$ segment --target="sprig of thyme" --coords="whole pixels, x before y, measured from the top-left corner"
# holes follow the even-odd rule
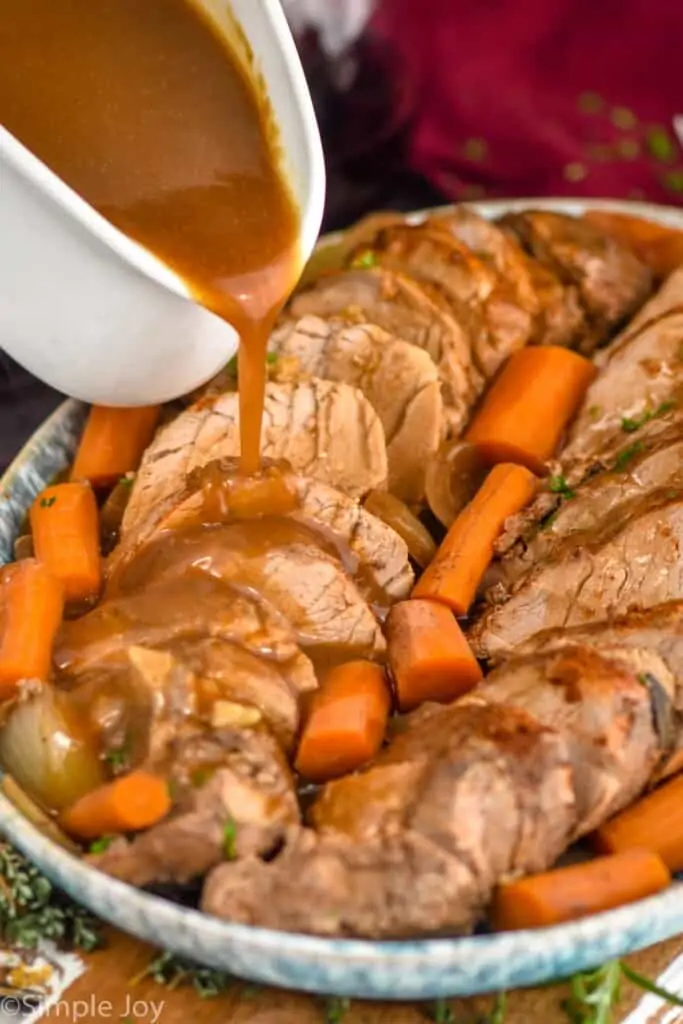
[[[199,996],[204,999],[215,998],[235,985],[237,981],[230,973],[201,966],[192,961],[168,952],[163,952],[156,955],[139,974],[131,980],[132,986],[149,977],[158,984],[172,990],[186,984],[191,984]]]
[[[683,1007],[683,998],[663,988],[637,972],[627,964],[620,960],[612,960],[593,971],[574,974],[570,981],[571,996],[561,1004],[570,1024],[612,1024],[621,993],[621,981],[625,979],[644,991],[650,992],[671,1005]]]
[[[101,945],[100,923],[85,910],[67,899],[42,873],[6,842],[0,842],[0,941],[10,949],[34,949],[42,939],[51,940],[62,946],[91,951]]]

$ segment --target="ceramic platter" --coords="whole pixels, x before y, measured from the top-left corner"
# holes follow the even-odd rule
[[[0,794],[0,830],[64,891],[104,920],[151,943],[256,982],[340,996],[405,1000],[474,994],[540,983],[563,977],[683,932],[683,888],[678,882],[658,896],[572,924],[537,931],[468,937],[388,942],[325,939],[230,924],[129,887],[89,867],[48,840]],[[85,408],[71,400],[60,407],[26,445],[4,477],[0,491],[0,563],[12,559],[12,546],[30,502],[72,459],[84,420]],[[589,206],[626,212],[683,229],[683,210],[642,204],[531,199],[524,201],[471,204],[486,216],[496,216],[513,208],[544,207],[579,215]]]

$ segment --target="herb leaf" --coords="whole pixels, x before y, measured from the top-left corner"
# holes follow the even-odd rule
[[[121,772],[129,765],[130,751],[125,743],[121,747],[110,750],[104,755],[104,759],[114,772]]]
[[[0,842],[0,940],[4,948],[12,950],[35,948],[41,939],[50,939],[63,946],[80,948],[89,951],[101,945],[100,925],[87,911],[68,901],[59,891],[55,890],[49,880],[6,842]]]
[[[675,408],[675,402],[671,401],[667,401],[662,403],[653,410],[645,410],[640,416],[635,418],[623,417],[621,421],[621,429],[627,433],[634,433],[647,423],[654,419],[664,415]]]
[[[57,500],[55,495],[48,497],[43,497],[40,501],[40,507],[49,508],[53,506]]]
[[[646,450],[645,445],[639,441],[621,450],[616,457],[614,465],[614,470],[620,472],[624,470],[635,457]]]
[[[683,1007],[683,998],[661,987],[654,982],[635,971],[628,964],[621,962],[621,969],[623,976],[640,988],[657,996],[661,999],[670,1004],[676,1006]]]
[[[621,969],[620,961],[614,960],[591,972],[577,973],[570,981],[571,995],[561,1006],[572,1024],[611,1024],[613,1010],[619,1001],[620,993]]]
[[[192,984],[197,994],[203,999],[214,998],[224,992],[234,984],[235,980],[232,975],[225,972],[200,966],[191,961],[168,952],[164,952],[155,956],[138,975],[131,979],[130,984],[134,985],[149,977],[158,984],[173,990],[184,984]]]
[[[505,1024],[505,1020],[507,1008],[507,992],[502,992],[497,995],[495,1004],[489,1016],[487,1024]]]
[[[237,856],[236,846],[237,832],[237,826],[234,820],[230,819],[224,826],[223,835],[223,852],[226,860],[230,861],[234,861]]]
[[[372,250],[368,250],[354,257],[351,263],[351,267],[354,269],[368,269],[377,265],[378,260],[376,255]]]
[[[555,476],[551,476],[548,482],[549,490],[553,493],[559,494],[568,500],[575,497],[575,491],[570,488],[564,476],[562,475]]]
[[[93,854],[97,854],[105,852],[109,848],[116,837],[113,835],[105,835],[92,842],[89,848],[89,852]]]

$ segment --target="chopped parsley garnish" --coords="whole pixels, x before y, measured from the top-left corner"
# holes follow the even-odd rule
[[[638,417],[635,418],[623,417],[621,421],[621,427],[624,432],[629,433],[636,432],[653,419],[663,416],[675,408],[675,402],[671,401],[665,401],[653,410],[647,410]]]
[[[41,499],[40,503],[40,507],[46,508],[50,508],[55,504],[56,500],[56,496],[52,495],[54,496],[49,497],[45,497]]]
[[[621,450],[617,455],[614,466],[615,471],[620,472],[627,468],[627,467],[634,458],[646,450],[645,446],[642,442],[638,441],[633,444]]]
[[[225,859],[229,861],[234,861],[237,856],[236,844],[237,834],[237,825],[233,820],[229,820],[224,826],[223,835],[223,851]]]
[[[112,835],[105,835],[95,840],[90,846],[88,851],[92,854],[97,854],[105,852],[109,848],[116,837]]]
[[[267,364],[272,365],[277,363],[279,357],[277,353],[273,352],[268,352],[266,356],[266,360]]]
[[[564,476],[560,475],[550,477],[548,482],[549,490],[553,493],[558,494],[568,500],[575,497],[575,491],[570,488]]]
[[[588,410],[589,415],[592,419],[596,419],[602,414],[603,410],[601,406],[597,405],[592,405]]]
[[[354,258],[351,264],[352,269],[368,269],[376,266],[378,261],[375,253],[371,250],[367,250]]]
[[[132,473],[122,476],[119,481],[119,484],[124,487],[131,488],[135,480],[136,475],[135,473]]]
[[[110,750],[105,755],[104,759],[113,771],[120,771],[127,767],[130,755],[130,751],[125,743],[121,747]]]

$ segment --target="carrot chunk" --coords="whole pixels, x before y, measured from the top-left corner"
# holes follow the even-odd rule
[[[353,771],[377,753],[383,741],[390,708],[390,695],[382,667],[372,662],[359,660],[341,665],[331,670],[324,680],[321,689],[313,698],[310,711],[301,736],[295,763],[297,771],[303,776],[314,781],[322,781]]]
[[[104,835],[132,832],[150,827],[165,817],[171,808],[171,800],[166,780],[143,770],[137,770],[88,792],[63,812],[59,819],[61,827],[68,833],[82,840],[92,840]]]
[[[65,483],[47,487],[29,509],[36,556],[63,585],[65,599],[69,601],[84,600],[97,595],[101,587],[102,571],[99,544],[98,510],[94,494],[90,486],[83,483]]]
[[[414,587],[413,597],[439,601],[447,605],[458,615],[465,615],[474,599],[479,584],[493,556],[495,542],[502,531],[506,519],[523,508],[533,498],[537,483],[533,473],[522,466],[503,464],[494,467],[473,499],[457,517],[439,548],[435,557]]]
[[[124,408],[92,406],[71,471],[71,481],[88,481],[95,487],[111,485],[127,473],[137,469],[143,454],[153,437],[161,412],[161,406],[153,406],[134,408]]]
[[[23,679],[47,679],[50,672],[53,640],[62,618],[64,601],[62,585],[45,566],[32,558],[5,567],[0,576],[0,607],[2,618],[2,633],[0,641],[0,700],[12,697],[18,682]]]
[[[566,427],[576,412],[597,371],[592,362],[568,349],[552,346],[532,346],[519,351],[511,357],[487,393],[465,435],[465,441],[475,445],[489,463],[509,462],[521,464],[538,474],[545,473],[545,463],[554,453]]]
[[[669,781],[605,823],[593,833],[592,842],[600,853],[619,853],[638,848],[646,849],[658,854],[673,874],[683,870],[683,817],[681,811],[683,804],[683,775]]]
[[[444,605],[424,600],[409,600],[393,605],[387,620],[388,659],[395,682],[399,706],[403,710],[408,710],[425,701],[449,702],[456,699],[474,687],[482,678],[482,671],[450,609]]]
[[[639,900],[663,890],[671,883],[670,872],[660,857],[646,850],[631,850],[622,853],[532,876],[499,886],[494,895],[491,912],[493,926],[498,930],[515,930],[550,926],[584,917]]]

